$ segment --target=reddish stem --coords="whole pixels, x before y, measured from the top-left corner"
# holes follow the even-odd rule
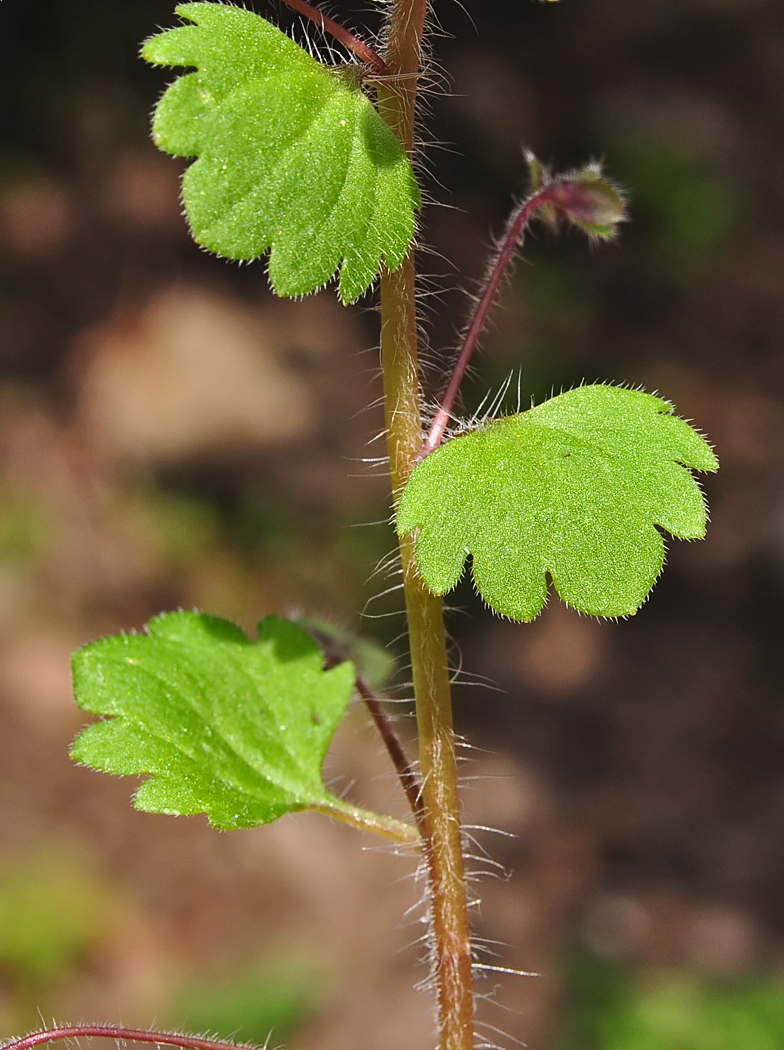
[[[534,212],[558,193],[558,183],[553,183],[545,187],[518,206],[512,213],[508,221],[503,241],[497,255],[489,268],[484,290],[478,302],[468,328],[445,393],[440,404],[433,423],[417,458],[419,462],[436,449],[441,443],[472,354],[486,322],[491,307],[506,270],[511,261],[525,229]]]
[[[244,1044],[236,1044],[226,1041],[214,1040],[174,1033],[122,1027],[110,1025],[75,1025],[58,1027],[34,1033],[5,1044],[2,1050],[28,1050],[33,1047],[59,1040],[84,1037],[98,1037],[179,1047],[185,1050],[234,1050]]]
[[[421,834],[423,830],[423,813],[420,783],[383,707],[363,678],[358,675],[355,680],[355,688],[367,707],[375,723],[397,772]],[[306,628],[325,654],[325,670],[333,667],[350,658],[344,647],[335,639],[315,626],[311,626]]]
[[[311,20],[323,30],[329,33],[375,72],[382,76],[391,76],[391,70],[382,57],[375,52],[372,48],[334,20],[321,12],[305,0],[282,0],[285,4]]]
[[[378,729],[397,772],[420,831],[424,838],[424,815],[421,785],[411,766],[403,748],[390,722],[379,701],[373,694],[362,678],[356,677],[356,688],[366,705]]]

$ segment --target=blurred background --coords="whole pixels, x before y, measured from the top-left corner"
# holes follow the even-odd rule
[[[213,259],[190,243],[177,201],[181,164],[157,153],[149,140],[148,115],[170,76],[137,60],[139,42],[175,21],[169,0],[3,0],[0,11],[0,1035],[8,1036],[54,1018],[187,1027],[304,1050],[382,1050],[433,1045],[429,999],[412,987],[422,976],[420,937],[412,863],[316,816],[289,817],[268,828],[219,835],[201,818],[175,820],[136,813],[127,804],[133,785],[71,766],[66,747],[84,720],[70,699],[69,651],[102,634],[139,628],[159,610],[194,606],[252,627],[267,612],[315,615],[388,648],[405,680],[399,597],[373,569],[393,547],[386,478],[362,459],[381,454],[377,330],[373,297],[346,311],[331,291],[295,304],[270,297],[263,264],[241,267]],[[429,343],[429,395],[435,395],[487,251],[523,181],[521,143],[561,170],[596,156],[628,191],[632,218],[618,244],[593,251],[575,234],[532,236],[485,339],[478,380],[466,391],[465,412],[519,369],[524,401],[585,379],[627,382],[661,392],[715,441],[723,469],[706,483],[713,519],[706,543],[672,545],[668,570],[638,617],[614,624],[577,617],[555,600],[534,625],[510,625],[484,611],[466,582],[456,591],[450,623],[467,682],[456,691],[457,728],[477,747],[464,756],[466,821],[516,836],[475,835],[503,869],[476,882],[475,929],[488,943],[487,963],[539,973],[536,978],[485,972],[480,1013],[488,1043],[545,1050],[770,1050],[784,1047],[784,475],[784,8],[778,0],[464,0],[437,0],[432,91],[421,135],[430,150],[423,183],[444,205],[423,212]],[[352,710],[327,763],[332,784],[368,804],[404,812],[391,772],[361,709]],[[335,1],[335,16],[377,30],[380,6]],[[302,38],[300,25],[271,2],[250,5]],[[397,688],[401,732],[411,739],[406,687]]]

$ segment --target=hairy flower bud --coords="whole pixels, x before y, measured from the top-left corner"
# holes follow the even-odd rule
[[[533,197],[541,195],[542,199],[537,208],[538,217],[554,226],[559,218],[566,219],[583,229],[589,236],[601,239],[612,239],[617,233],[617,224],[626,220],[625,202],[621,191],[604,177],[600,165],[596,163],[589,164],[585,168],[556,177],[529,151],[525,151],[525,155]]]
[[[610,239],[617,235],[617,224],[626,220],[626,211],[624,198],[618,189],[602,176],[601,169],[597,166],[592,165],[582,170],[558,179],[549,186],[548,204],[559,216],[567,219],[582,229],[591,236],[602,239]]]

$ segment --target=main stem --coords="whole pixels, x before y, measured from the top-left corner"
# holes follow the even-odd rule
[[[428,871],[431,932],[441,1050],[473,1050],[472,962],[465,882],[449,672],[442,602],[425,589],[416,567],[413,541],[409,536],[400,542],[405,598],[419,738],[425,853]],[[399,270],[381,273],[381,340],[387,436],[393,494],[397,500],[417,458],[423,440],[420,409],[414,255],[412,250]],[[416,93],[427,0],[395,0],[390,22],[386,61],[397,79],[377,86],[380,113],[412,155]]]

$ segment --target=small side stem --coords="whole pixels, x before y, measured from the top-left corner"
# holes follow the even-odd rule
[[[442,601],[426,590],[416,567],[413,542],[409,536],[400,542],[411,660],[419,736],[425,852],[428,873],[431,929],[441,1050],[473,1050],[472,960],[463,856],[447,650]],[[387,436],[393,496],[397,500],[414,465],[423,440],[420,402],[414,256],[412,251],[398,270],[381,276],[381,342]],[[416,93],[427,0],[395,0],[389,24],[389,46],[386,59],[396,78],[377,85],[380,113],[411,155],[413,148]]]
[[[425,834],[421,785],[409,762],[401,743],[394,731],[381,704],[362,679],[358,677],[356,681],[356,687],[371,715],[382,738],[397,772],[418,827],[423,838]]]
[[[305,0],[282,0],[285,4],[306,17],[335,38],[377,74],[381,76],[389,76],[391,71],[384,59],[379,55],[368,45],[338,23]]]
[[[478,301],[470,321],[448,385],[426,439],[417,457],[417,461],[423,459],[440,445],[451,416],[460,386],[502,280],[518,246],[527,225],[537,208],[547,203],[555,191],[552,186],[547,186],[514,209],[509,219],[500,249],[488,268],[483,292]]]
[[[355,680],[355,689],[363,700],[376,725],[399,777],[405,794],[423,838],[421,787],[418,779],[383,707],[363,678],[358,675]],[[305,627],[322,649],[325,657],[325,670],[351,658],[345,648],[335,639],[313,624]]]

